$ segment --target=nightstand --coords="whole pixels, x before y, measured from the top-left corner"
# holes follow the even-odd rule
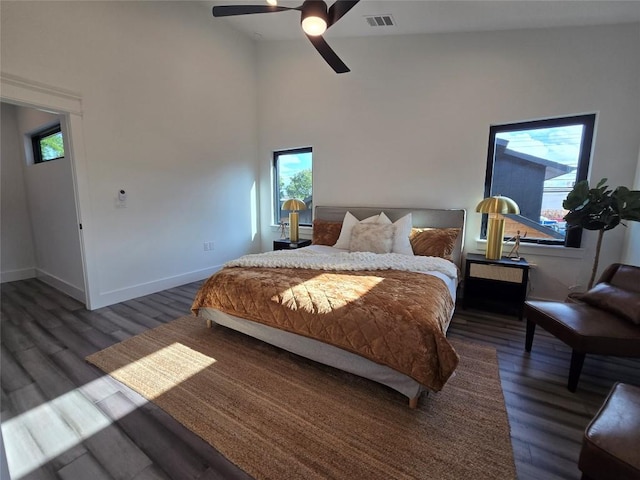
[[[281,250],[296,249],[304,247],[311,245],[312,241],[308,239],[300,239],[297,241],[292,242],[289,238],[283,238],[285,239],[273,240],[273,250]]]
[[[529,265],[525,259],[515,260],[504,257],[498,260],[491,260],[480,254],[467,254],[464,280],[463,301],[463,307],[479,308],[502,313],[517,314],[521,321],[527,292]]]

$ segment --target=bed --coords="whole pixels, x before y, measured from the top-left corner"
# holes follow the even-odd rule
[[[457,365],[459,358],[445,337],[454,310],[464,236],[465,211],[461,209],[422,209],[366,207],[319,207],[315,207],[313,245],[301,249],[244,256],[231,262],[207,280],[197,294],[192,307],[193,313],[205,319],[208,326],[216,324],[236,330],[306,358],[373,380],[394,389],[409,398],[409,407],[416,408],[421,393],[441,390]],[[445,249],[434,241],[444,239]]]

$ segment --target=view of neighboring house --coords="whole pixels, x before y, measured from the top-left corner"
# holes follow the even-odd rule
[[[505,227],[505,236],[510,237],[516,234],[519,229],[523,235],[526,231],[529,238],[564,238],[564,222],[562,218],[566,212],[558,208],[572,187],[548,191],[547,182],[562,175],[575,171],[575,167],[548,160],[507,148],[509,141],[502,139],[497,139],[495,149],[495,164],[493,182],[493,191],[499,194],[513,199],[518,205],[520,209],[520,216],[510,216]],[[548,198],[553,195],[553,199]]]

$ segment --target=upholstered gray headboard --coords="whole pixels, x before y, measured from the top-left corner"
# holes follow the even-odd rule
[[[395,221],[408,213],[412,213],[412,222],[414,227],[453,228],[461,228],[461,233],[456,242],[455,248],[452,257],[455,264],[461,267],[466,211],[463,209],[438,209],[414,208],[359,207],[322,206],[316,206],[314,218],[319,219],[337,221],[342,221],[347,211],[360,220],[379,213],[383,211],[391,221]]]

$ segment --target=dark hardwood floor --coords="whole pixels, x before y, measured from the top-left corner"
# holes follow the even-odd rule
[[[188,313],[200,281],[93,311],[87,311],[81,304],[37,279],[1,284],[1,394],[0,405],[3,437],[14,479],[178,479],[240,479],[248,477],[208,445],[155,406],[85,362],[85,357],[110,345]],[[519,479],[578,479],[580,475],[576,465],[584,429],[616,380],[640,384],[640,360],[588,356],[577,392],[573,395],[566,388],[570,351],[560,342],[538,328],[531,355],[524,352],[524,324],[515,318],[461,310],[456,313],[449,331],[450,336],[494,346],[498,351],[501,379],[510,422],[512,441]]]

